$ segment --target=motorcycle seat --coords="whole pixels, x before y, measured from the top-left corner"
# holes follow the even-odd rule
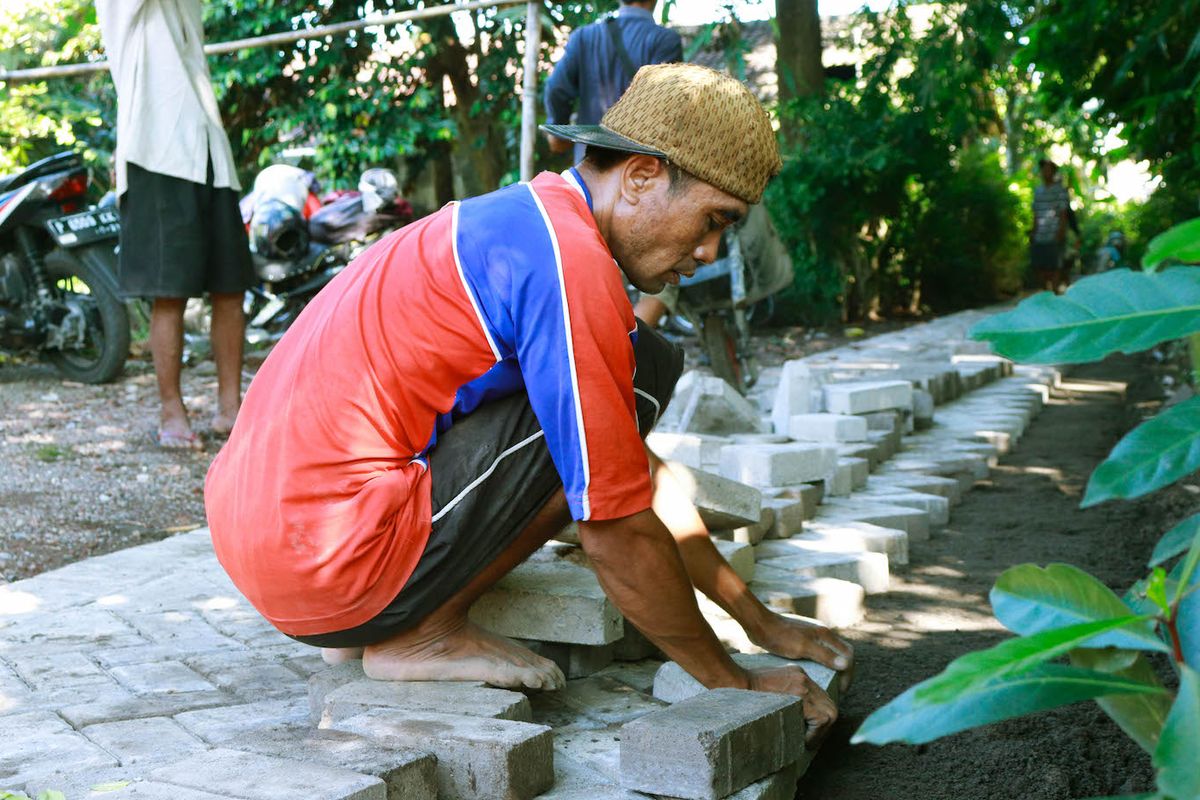
[[[20,187],[38,178],[58,172],[66,171],[76,167],[82,167],[82,161],[78,153],[68,151],[56,154],[40,160],[30,165],[20,172],[0,177],[0,192]]]

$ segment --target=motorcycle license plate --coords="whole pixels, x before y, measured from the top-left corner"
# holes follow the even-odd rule
[[[75,247],[118,235],[120,228],[119,216],[116,209],[110,208],[92,210],[50,220],[45,223],[47,228],[59,245],[66,247]]]

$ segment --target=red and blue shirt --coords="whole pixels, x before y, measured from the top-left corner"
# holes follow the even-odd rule
[[[247,392],[235,429],[209,470],[205,490],[210,527],[218,559],[250,602],[282,631],[300,636],[353,628],[375,616],[398,594],[423,552],[432,524],[427,454],[441,432],[488,400],[525,390],[537,417],[575,520],[617,519],[651,507],[650,472],[637,428],[633,391],[635,322],[618,267],[596,225],[586,187],[572,169],[457,203],[382,239],[342,272],[312,301],[266,359]]]

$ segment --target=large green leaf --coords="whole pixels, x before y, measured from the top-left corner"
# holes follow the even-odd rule
[[[1200,769],[1197,764],[1200,747],[1200,673],[1183,664],[1180,670],[1180,686],[1174,703],[1164,725],[1159,743],[1153,757],[1154,766],[1158,768],[1158,786],[1160,791],[1177,800],[1193,800],[1200,797]]]
[[[1186,585],[1181,584],[1182,599],[1178,603],[1175,622],[1179,637],[1181,653],[1185,662],[1194,669],[1200,670],[1200,571],[1192,573],[1192,577]],[[1182,572],[1183,565],[1182,561],[1172,573]]]
[[[1200,397],[1194,397],[1165,410],[1127,434],[1096,469],[1089,480],[1082,507],[1087,507],[1115,498],[1135,498],[1166,486],[1200,468]]]
[[[1096,702],[1118,725],[1131,738],[1148,753],[1152,754],[1157,746],[1164,723],[1171,706],[1170,695],[1164,694],[1123,694],[1097,698]],[[1096,650],[1081,648],[1070,653],[1071,664],[1075,666],[1112,674],[1151,686],[1162,687],[1157,673],[1143,654],[1117,650]],[[1124,658],[1114,658],[1114,654],[1128,654],[1136,657],[1126,664]]]
[[[1079,363],[1099,360],[1113,352],[1140,352],[1162,342],[1200,331],[1200,269],[1177,267],[1155,274],[1119,269],[1083,278],[1061,296],[1043,292],[1024,300],[1014,310],[989,317],[976,324],[970,332],[972,337],[989,341],[997,353],[1021,362],[1046,363]]]
[[[1188,262],[1200,261],[1200,217],[1174,226],[1151,240],[1143,256],[1143,265],[1145,269],[1152,271],[1165,260],[1172,259]]]
[[[1029,563],[1010,568],[999,576],[990,594],[990,599],[996,619],[1017,634],[1027,635],[1092,621],[1128,616],[1131,610],[1115,593],[1091,575],[1073,566],[1065,564],[1051,564],[1044,568]],[[1118,647],[1131,649],[1169,651],[1168,646],[1155,634],[1153,623],[1143,622],[1104,634],[1089,643],[1089,647]]]
[[[853,743],[867,742],[879,744],[901,741],[918,744],[967,729],[1092,698],[1122,693],[1159,693],[1164,690],[1121,677],[1055,664],[1044,664],[1024,673],[1003,676],[988,683],[976,686],[945,703],[922,702],[916,696],[925,684],[915,685],[868,717],[852,738]]]
[[[1187,550],[1200,534],[1200,513],[1185,519],[1163,535],[1157,544],[1147,565],[1152,567],[1162,563]]]
[[[1017,637],[985,650],[969,653],[951,662],[942,673],[924,682],[915,697],[919,701],[935,703],[948,701],[970,690],[972,686],[988,683],[1000,677],[1019,673],[1064,655],[1075,649],[1086,645],[1109,631],[1139,623],[1143,618],[1128,615],[1123,617],[1100,620],[1047,630],[1028,636]]]

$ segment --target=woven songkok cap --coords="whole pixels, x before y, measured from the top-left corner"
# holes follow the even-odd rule
[[[638,70],[626,92],[604,115],[598,126],[544,125],[545,130],[565,138],[612,149],[658,155],[701,180],[751,204],[759,202],[769,179],[779,172],[782,166],[769,116],[747,87],[728,75],[694,64],[647,65]]]

